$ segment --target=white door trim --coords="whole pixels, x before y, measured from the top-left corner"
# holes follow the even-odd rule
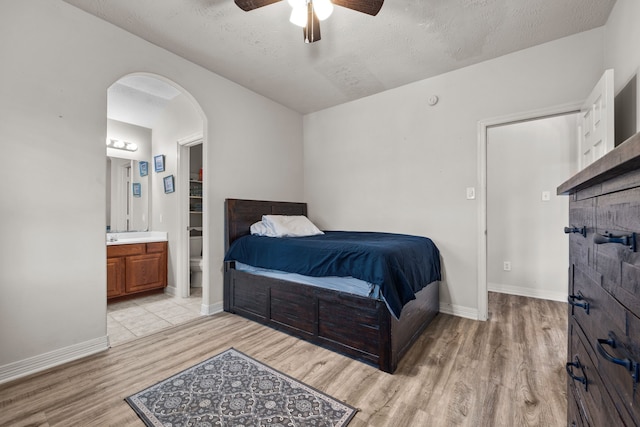
[[[488,320],[487,256],[487,136],[487,127],[531,120],[558,115],[580,112],[582,101],[568,104],[536,110],[480,120],[477,127],[478,135],[477,149],[478,153],[478,180],[479,190],[476,195],[478,199],[477,254],[478,271],[477,292],[478,320]]]

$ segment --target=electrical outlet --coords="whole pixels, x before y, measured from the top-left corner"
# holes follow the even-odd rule
[[[511,262],[509,261],[504,261],[503,264],[503,270],[506,271],[511,271]]]
[[[471,200],[475,199],[475,188],[473,187],[470,187],[466,188],[466,198],[467,200]]]

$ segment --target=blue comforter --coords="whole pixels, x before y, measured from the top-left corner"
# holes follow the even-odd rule
[[[278,238],[249,235],[240,238],[233,242],[225,257],[225,261],[236,261],[253,266],[317,277],[327,276],[354,277],[380,286],[381,291],[391,311],[398,319],[404,305],[415,298],[415,294],[427,285],[441,279],[439,251],[430,238],[390,233],[329,231],[322,235],[304,237]]]

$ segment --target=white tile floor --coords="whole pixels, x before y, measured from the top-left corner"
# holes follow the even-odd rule
[[[145,336],[163,329],[190,321],[200,316],[202,288],[192,288],[190,298],[181,298],[163,294],[156,294],[107,304],[107,331],[111,347],[139,337]]]

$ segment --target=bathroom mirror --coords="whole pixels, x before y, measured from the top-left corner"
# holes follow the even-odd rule
[[[106,232],[143,231],[149,231],[150,191],[148,169],[149,163],[130,159],[107,156],[106,199]]]

